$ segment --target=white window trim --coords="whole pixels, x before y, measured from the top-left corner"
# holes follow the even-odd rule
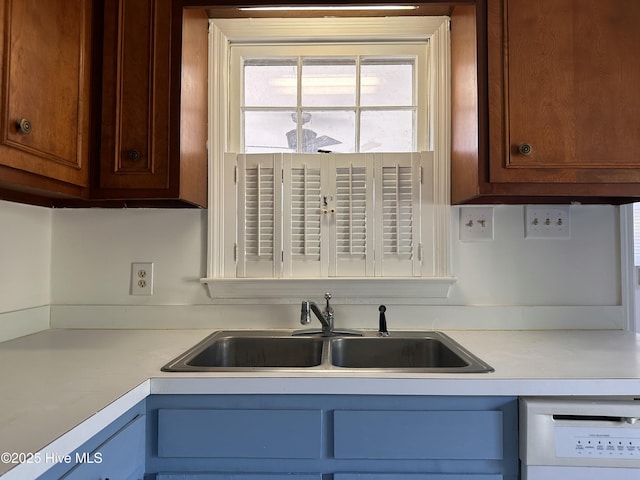
[[[435,299],[448,297],[450,287],[455,281],[451,274],[450,262],[450,82],[449,17],[388,17],[384,18],[365,18],[263,19],[259,21],[251,19],[213,20],[210,25],[209,76],[210,80],[209,119],[209,192],[207,262],[207,277],[200,280],[208,287],[210,297],[216,303],[296,303],[305,298],[315,296],[327,291],[333,291],[337,303],[371,304],[380,302],[425,304]],[[341,40],[348,41],[366,41],[374,38],[388,40],[429,40],[431,44],[430,60],[439,74],[431,80],[430,102],[433,106],[430,120],[434,149],[434,261],[433,276],[417,278],[392,277],[258,279],[224,278],[225,258],[222,240],[225,232],[224,211],[236,205],[226,205],[222,189],[217,187],[225,174],[223,158],[228,146],[228,75],[229,47],[232,42]]]

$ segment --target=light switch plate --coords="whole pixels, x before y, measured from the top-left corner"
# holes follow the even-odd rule
[[[556,205],[529,205],[525,207],[525,238],[536,239],[569,239],[571,236],[570,219],[570,206]]]
[[[462,241],[489,241],[493,240],[493,227],[494,207],[460,207],[459,230],[459,239]]]

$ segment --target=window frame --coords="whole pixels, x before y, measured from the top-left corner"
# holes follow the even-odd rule
[[[209,59],[210,76],[209,123],[209,202],[207,233],[207,276],[200,281],[207,286],[214,303],[259,303],[290,304],[327,291],[340,292],[334,296],[336,303],[373,304],[383,302],[391,304],[400,303],[427,304],[438,298],[447,298],[455,279],[451,274],[449,186],[450,144],[450,61],[449,30],[450,22],[448,17],[377,17],[371,18],[255,19],[211,19]],[[275,42],[280,41],[303,42],[329,40],[334,41],[365,41],[373,38],[388,41],[417,40],[430,42],[430,72],[437,72],[430,80],[428,124],[431,128],[428,149],[434,152],[433,181],[434,203],[432,276],[426,277],[353,277],[301,278],[228,278],[224,276],[226,263],[234,260],[234,254],[224,247],[232,228],[225,228],[224,209],[234,208],[218,186],[233,180],[234,172],[224,166],[224,154],[228,151],[229,115],[229,48],[232,42]]]

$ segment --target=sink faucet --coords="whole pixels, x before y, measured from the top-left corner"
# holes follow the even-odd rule
[[[332,297],[331,293],[325,293],[324,297],[326,301],[326,305],[322,312],[315,302],[306,300],[302,302],[301,309],[300,323],[304,325],[309,324],[311,320],[310,316],[311,310],[322,324],[322,332],[323,336],[332,336],[334,333],[334,309],[330,304],[330,300]]]

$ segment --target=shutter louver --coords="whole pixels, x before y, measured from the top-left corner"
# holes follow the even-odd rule
[[[634,266],[640,266],[640,203],[633,203],[633,220],[634,242]]]
[[[239,155],[238,160],[238,211],[239,215],[238,228],[241,230],[238,235],[238,276],[243,277],[278,276],[279,272],[281,247],[278,232],[281,221],[280,195],[281,177],[281,163],[276,155]]]
[[[273,168],[266,168],[258,165],[254,168],[247,169],[246,173],[245,208],[245,253],[249,261],[261,258],[273,259],[274,251],[274,207],[273,203],[274,197],[274,173]]]
[[[395,255],[401,258],[410,258],[413,253],[413,224],[412,220],[413,208],[412,175],[412,170],[410,166],[401,166],[397,165],[382,168],[383,174],[382,182],[383,238],[383,249],[384,255]]]
[[[336,250],[338,256],[356,256],[362,258],[366,255],[367,239],[367,198],[366,167],[355,167],[351,164],[347,167],[336,167],[336,210],[335,214],[336,232]]]
[[[290,199],[291,205],[291,255],[296,256],[306,256],[312,259],[319,260],[321,252],[321,174],[319,168],[309,168],[305,165],[299,168],[292,168],[291,175]]]
[[[284,192],[282,213],[283,217],[283,275],[291,277],[315,277],[327,275],[326,242],[323,238],[326,218],[322,210],[323,187],[326,182],[326,173],[318,155],[290,154],[285,154],[283,165],[283,188]]]
[[[421,197],[420,170],[422,161],[420,153],[382,153],[376,155],[375,163],[376,167],[376,255],[375,264],[376,276],[419,276],[421,272],[421,261],[419,253],[421,233]]]

